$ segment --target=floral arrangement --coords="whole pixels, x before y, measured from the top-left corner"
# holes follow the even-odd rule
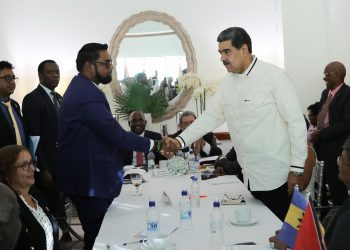
[[[179,88],[182,89],[186,88],[187,89],[195,89],[201,86],[201,82],[197,75],[195,73],[191,72],[184,75],[179,78]]]

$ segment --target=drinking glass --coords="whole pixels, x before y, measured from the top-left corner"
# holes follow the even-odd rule
[[[142,195],[143,194],[139,191],[139,187],[142,183],[142,176],[139,174],[130,174],[130,176],[132,184],[133,185],[136,187],[136,192],[133,194],[136,196]]]

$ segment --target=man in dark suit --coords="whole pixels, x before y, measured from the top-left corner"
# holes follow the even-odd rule
[[[345,140],[350,134],[350,87],[344,83],[346,72],[345,66],[339,62],[332,62],[325,67],[324,74],[324,79],[327,88],[323,91],[320,102],[321,109],[318,116],[317,130],[310,136],[316,150],[319,160],[323,160],[325,163],[325,181],[329,186],[333,205],[341,205],[347,196],[347,190],[345,186],[338,178],[337,158],[340,154],[342,150],[341,148]]]
[[[192,147],[194,151],[195,155],[200,155],[200,157],[217,156],[222,155],[222,150],[218,147],[216,145],[216,140],[213,133],[209,132],[199,139],[192,144]],[[175,138],[179,135],[196,120],[196,116],[193,112],[189,111],[185,111],[180,115],[179,122],[179,127],[180,129],[174,134],[168,136],[174,138]],[[189,147],[182,149],[183,152],[189,152]]]
[[[79,74],[73,78],[63,97],[59,114],[58,155],[58,164],[56,170],[57,185],[62,191],[70,196],[77,210],[84,232],[84,249],[92,249],[96,237],[98,233],[105,214],[113,199],[119,195],[122,184],[123,173],[122,168],[124,164],[123,154],[124,150],[140,151],[146,154],[155,146],[154,141],[137,135],[131,132],[126,132],[113,117],[107,100],[104,93],[98,87],[98,83],[107,84],[112,81],[112,71],[113,65],[111,57],[107,50],[107,44],[90,43],[83,46],[78,53],[76,63]]]
[[[0,64],[0,148],[5,146],[14,144],[27,146],[28,139],[26,137],[25,128],[23,124],[22,117],[19,104],[14,100],[9,97],[13,94],[16,87],[16,83],[18,79],[15,75],[13,71],[13,65],[6,61],[1,61]]]
[[[62,231],[66,231],[64,224],[65,211],[63,195],[58,190],[54,183],[54,170],[56,163],[58,124],[58,112],[62,97],[55,90],[59,83],[60,77],[60,72],[59,67],[55,61],[51,60],[45,60],[39,64],[38,69],[39,84],[37,88],[24,97],[22,106],[24,123],[30,136],[40,136],[38,147],[36,152],[39,170],[41,171],[36,173],[36,185],[44,194],[48,203],[49,208],[61,226]],[[64,232],[61,240],[72,240],[68,232]]]
[[[130,114],[130,115],[128,123],[132,132],[140,136],[141,136],[154,140],[160,141],[162,138],[161,134],[153,131],[147,130],[145,130],[145,129],[147,122],[145,119],[144,113],[140,111],[135,111]],[[139,163],[137,157],[138,153],[134,151],[125,151],[124,157],[125,161],[125,165],[147,165],[147,155],[149,154],[142,154],[142,163]],[[167,159],[158,152],[156,152],[155,154],[154,152],[155,158],[155,163],[158,164],[160,159],[161,160],[165,160]]]

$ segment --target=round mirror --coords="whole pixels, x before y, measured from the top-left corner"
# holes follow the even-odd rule
[[[170,77],[174,79],[174,76],[178,77],[179,69],[187,68],[188,72],[196,72],[197,67],[193,45],[188,35],[180,23],[177,22],[175,18],[164,13],[152,11],[145,11],[129,17],[118,27],[111,41],[110,48],[111,55],[117,66],[113,69],[113,80],[110,85],[113,95],[119,95],[121,92],[121,87],[118,78],[122,79],[130,74],[131,77],[135,72],[140,73],[142,72],[147,73],[146,66],[150,64],[157,65],[155,61],[148,62],[144,61],[137,69],[137,65],[128,63],[136,57],[150,58],[151,61],[156,57],[161,55],[167,62],[168,66],[166,70],[163,62],[158,61],[159,70],[149,69],[150,77],[157,76],[160,81],[165,77]],[[157,123],[172,118],[177,112],[182,110],[190,99],[193,93],[193,89],[183,89],[179,95],[169,102],[169,106],[165,114],[161,118],[153,119],[152,122]],[[164,43],[164,46],[153,49],[145,49],[144,45],[148,43],[152,46],[152,40],[155,44]],[[128,49],[128,47],[134,47],[134,50]],[[143,67],[142,71],[136,72],[142,68]]]

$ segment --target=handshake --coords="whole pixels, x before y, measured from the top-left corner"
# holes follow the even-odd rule
[[[174,156],[181,147],[181,146],[180,142],[176,139],[169,137],[164,137],[159,141],[155,141],[155,148],[154,150],[159,152],[164,156],[167,158],[170,158]]]

